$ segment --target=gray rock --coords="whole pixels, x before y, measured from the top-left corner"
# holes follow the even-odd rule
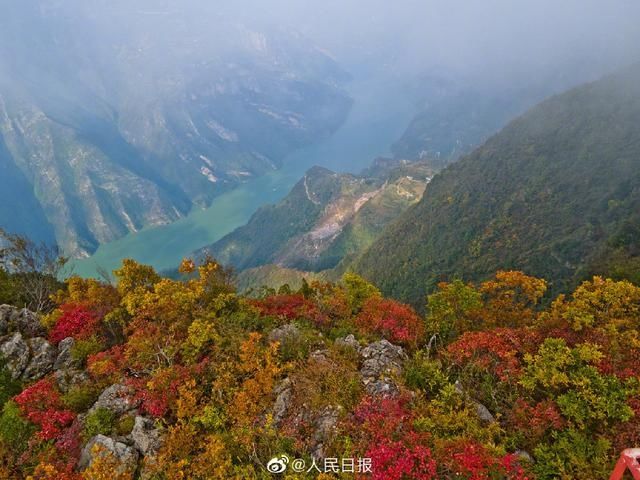
[[[288,340],[293,339],[297,339],[300,335],[300,331],[298,327],[294,324],[287,324],[273,330],[269,333],[268,338],[269,342],[278,342],[281,344]]]
[[[38,380],[50,373],[53,369],[54,362],[56,358],[56,349],[45,338],[37,337],[26,341],[31,355],[30,361],[22,374],[22,378],[27,381],[31,381]]]
[[[478,402],[474,402],[476,409],[477,414],[480,419],[484,422],[491,423],[495,421],[495,419],[486,406]]]
[[[83,370],[73,369],[64,370],[55,370],[54,377],[61,392],[65,393],[69,391],[72,387],[86,383],[91,380],[87,372]]]
[[[7,305],[0,305],[0,336],[12,332],[19,332],[26,337],[42,337],[46,335],[46,330],[40,322],[38,316],[34,313],[26,309],[19,309],[15,307]]]
[[[402,347],[394,345],[386,340],[381,341],[370,344],[361,350],[360,354],[363,360],[361,374],[365,377],[378,377],[383,374],[396,374],[401,373],[403,362],[408,358]]]
[[[54,370],[66,369],[64,370],[73,369],[79,369],[81,366],[81,362],[73,358],[72,353],[72,349],[75,344],[75,340],[71,337],[68,337],[59,342],[58,347],[58,354],[54,364]]]
[[[335,345],[343,347],[349,347],[354,349],[359,352],[362,348],[361,346],[353,334],[351,334],[343,338],[339,338],[335,340]]]
[[[285,417],[289,408],[292,396],[292,381],[287,377],[275,387],[276,400],[273,409],[273,421],[275,426],[279,425]]]
[[[317,460],[323,460],[325,457],[324,447],[334,434],[342,409],[340,406],[328,406],[323,409],[315,419],[314,424],[314,429],[313,440],[311,448],[311,455]]]
[[[131,411],[138,407],[139,402],[134,401],[131,389],[121,384],[114,384],[103,391],[98,398],[98,399],[90,409],[88,413],[91,413],[100,408],[108,409],[118,416],[122,415]]]
[[[521,450],[516,450],[514,453],[518,459],[519,462],[530,463],[530,464],[535,463],[534,459],[533,458],[527,451]]]
[[[162,431],[156,427],[155,423],[153,420],[140,416],[136,416],[134,426],[131,435],[134,445],[142,455],[153,455],[158,451],[162,444]]]
[[[386,340],[381,341],[370,344],[360,350],[360,354],[362,361],[360,372],[366,390],[372,395],[391,396],[395,395],[400,391],[391,377],[401,374],[403,362],[407,359],[407,355],[401,347],[392,344]]]
[[[24,340],[20,332],[16,332],[9,337],[5,337],[0,345],[0,352],[6,363],[6,367],[14,380],[20,378],[29,363],[30,352],[27,344]]]
[[[83,471],[92,465],[99,455],[113,455],[119,464],[116,473],[122,475],[129,473],[133,475],[137,467],[139,456],[138,452],[132,447],[106,436],[100,434],[92,437],[82,450],[78,465],[79,470]],[[98,446],[102,451],[97,454],[94,450],[94,446]]]
[[[311,360],[317,362],[325,362],[329,361],[329,351],[325,349],[321,349],[323,350],[316,350],[310,353],[309,358]]]
[[[394,382],[386,378],[365,382],[365,387],[368,393],[375,396],[390,397],[395,396],[399,394],[398,386]]]

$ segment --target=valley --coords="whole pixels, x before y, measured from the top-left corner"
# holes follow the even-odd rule
[[[135,233],[131,233],[118,240],[101,245],[90,258],[73,261],[73,272],[82,276],[94,276],[102,269],[109,271],[118,266],[123,258],[132,258],[161,270],[176,268],[181,260],[203,246],[213,243],[247,222],[251,215],[261,206],[279,201],[304,174],[307,169],[315,165],[338,171],[358,171],[368,167],[376,156],[388,155],[390,146],[402,133],[415,113],[415,107],[405,93],[402,82],[392,77],[380,80],[357,79],[346,87],[353,100],[353,106],[344,124],[330,137],[311,146],[303,148],[287,156],[281,168],[241,184],[234,189],[224,193],[213,199],[210,206],[204,209],[194,209],[185,217],[167,225],[147,228]]]

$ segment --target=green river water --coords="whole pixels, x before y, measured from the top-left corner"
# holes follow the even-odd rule
[[[378,82],[359,81],[351,85],[349,91],[354,100],[354,105],[345,123],[331,137],[293,153],[284,160],[282,169],[252,180],[235,189],[218,196],[207,209],[195,209],[188,216],[168,225],[147,228],[102,246],[89,258],[72,262],[72,273],[86,277],[97,276],[99,269],[110,271],[118,267],[124,258],[131,258],[160,270],[175,268],[183,258],[199,248],[212,243],[245,223],[260,206],[276,202],[285,196],[309,167],[319,165],[338,171],[357,172],[369,165],[375,157],[388,154],[390,145],[400,137],[415,112],[415,108],[404,93],[402,86],[390,81]]]

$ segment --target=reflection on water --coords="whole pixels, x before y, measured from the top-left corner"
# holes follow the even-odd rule
[[[347,121],[334,135],[319,143],[293,153],[286,158],[282,169],[246,183],[233,190],[217,197],[207,209],[195,210],[186,217],[169,225],[149,228],[101,246],[91,258],[74,262],[74,273],[84,276],[95,276],[99,268],[110,271],[117,267],[123,258],[132,258],[161,270],[173,268],[178,265],[181,259],[200,247],[214,242],[246,222],[259,206],[275,202],[284,197],[310,166],[319,165],[338,171],[357,172],[369,165],[376,156],[388,154],[390,145],[400,137],[414,113],[414,108],[404,94],[401,86],[392,82],[358,82],[350,87],[350,92],[355,101]]]

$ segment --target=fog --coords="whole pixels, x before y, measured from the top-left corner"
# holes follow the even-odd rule
[[[296,29],[330,51],[347,66],[390,67],[405,73],[421,74],[437,68],[480,79],[526,78],[546,74],[555,69],[566,71],[569,76],[572,68],[595,72],[614,68],[640,59],[640,3],[632,0],[485,0],[345,0],[272,0],[267,2],[240,0],[225,13],[230,16],[267,25],[279,25]]]
[[[298,32],[337,59],[345,69],[354,73],[391,73],[419,76],[437,71],[478,81],[509,82],[555,75],[573,77],[594,76],[640,59],[640,2],[632,0],[537,0],[533,1],[495,0],[476,1],[468,0],[238,0],[231,1],[189,0],[176,1],[158,0],[65,0],[29,1],[2,0],[3,55],[20,55],[33,67],[47,60],[49,41],[63,42],[62,35],[72,35],[81,46],[103,47],[102,53],[109,56],[108,44],[136,40],[158,45],[182,40],[179,36],[198,36],[202,41],[198,50],[202,57],[223,51],[233,51],[234,43],[227,30],[228,24],[243,24],[258,31],[291,30]],[[176,57],[156,58],[159,63],[177,61]],[[80,46],[68,45],[70,55]]]

